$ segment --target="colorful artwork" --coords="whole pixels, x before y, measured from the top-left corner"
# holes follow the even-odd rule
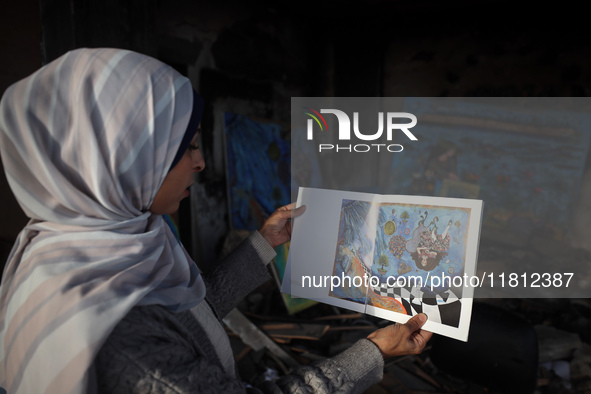
[[[224,118],[227,153],[227,171],[230,206],[231,225],[235,229],[255,230],[260,228],[266,218],[278,208],[290,202],[290,142],[282,137],[281,128],[278,124],[258,122],[245,116],[228,113],[224,113]]]
[[[299,297],[303,297],[359,312],[402,323],[418,313],[427,313],[426,330],[466,341],[468,336],[474,289],[471,278],[476,278],[476,268],[483,204],[480,200],[434,197],[374,194],[324,189],[299,188],[297,206],[306,205],[306,212],[294,220],[289,259],[282,290]]]
[[[290,143],[282,137],[281,126],[272,123],[256,121],[241,115],[225,113],[224,118],[227,153],[227,163],[228,191],[230,207],[231,226],[235,229],[256,230],[260,229],[266,218],[278,208],[290,203]],[[288,243],[276,248],[277,255],[271,266],[276,280],[279,285],[283,279],[289,248]],[[282,294],[285,306],[291,315],[317,303],[304,298],[293,298],[288,294]]]
[[[458,326],[461,312],[460,303],[449,309],[451,302],[458,302],[462,295],[461,289],[450,289],[454,276],[463,277],[470,218],[470,209],[408,204],[379,203],[343,199],[333,274],[337,277],[347,276],[351,278],[367,276],[375,279],[366,286],[348,286],[348,281],[330,291],[331,296],[396,312],[412,315],[423,311],[423,303],[430,303],[437,308],[436,320],[443,324]],[[440,277],[449,276],[450,281],[431,286],[430,277]],[[402,295],[407,292],[407,301]],[[410,294],[416,295],[410,300]]]
[[[289,242],[275,248],[277,254],[271,266],[272,272],[275,279],[279,286],[281,286],[285,273],[286,264],[289,252]],[[281,295],[288,312],[290,315],[301,311],[316,304],[318,302],[304,298],[293,298],[290,294],[282,292]]]
[[[358,277],[363,277],[366,272],[369,272],[372,265],[373,247],[373,241],[375,230],[370,222],[370,213],[374,204],[366,201],[343,200],[341,211],[341,218],[339,226],[339,234],[334,266],[333,275],[340,277],[344,275],[351,278]],[[331,296],[347,299],[359,303],[365,304],[368,289],[364,286],[346,286],[333,289]]]

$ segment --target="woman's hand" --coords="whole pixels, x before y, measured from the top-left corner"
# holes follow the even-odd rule
[[[295,209],[295,202],[277,209],[265,222],[259,232],[269,243],[273,247],[278,246],[290,240],[291,238],[292,225],[291,218],[302,215],[306,209],[304,205]]]
[[[393,324],[378,330],[370,334],[367,338],[377,346],[384,358],[412,354],[418,354],[422,352],[428,341],[431,337],[432,333],[420,329],[428,319],[426,315],[422,313],[412,317],[404,324]]]

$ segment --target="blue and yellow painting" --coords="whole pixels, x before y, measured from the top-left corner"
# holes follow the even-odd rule
[[[224,118],[227,147],[227,158],[228,166],[227,171],[229,190],[231,224],[234,229],[256,230],[260,228],[266,218],[278,208],[290,202],[290,142],[282,137],[282,130],[279,125],[272,123],[258,122],[246,116],[229,113],[225,113]]]
[[[427,205],[388,203],[378,203],[354,200],[343,200],[341,210],[333,275],[342,278],[347,277],[352,279],[342,281],[341,285],[330,290],[330,296],[406,314],[414,314],[414,310],[402,304],[400,288],[393,290],[395,286],[387,285],[388,280],[392,283],[402,283],[409,291],[416,287],[421,296],[434,298],[438,295],[447,297],[449,288],[448,284],[453,283],[453,278],[464,274],[470,215],[470,209]],[[450,277],[450,281],[431,287],[430,276]],[[354,284],[354,277],[367,277],[373,281]],[[461,290],[454,289],[455,295],[461,297]],[[378,215],[372,221],[371,215]]]
[[[389,276],[393,278],[419,276],[423,279],[423,284],[429,284],[429,276],[448,276],[452,278],[456,276],[462,276],[464,271],[470,213],[470,208],[459,208],[408,204],[379,204],[376,238],[373,259],[372,274],[381,278],[380,282],[385,282]],[[435,290],[442,292],[448,289],[442,287]]]
[[[352,281],[355,277],[362,279],[371,266],[373,245],[372,236],[376,229],[371,228],[369,215],[372,211],[373,202],[343,199],[342,203],[338,237],[333,274],[337,278],[349,277]],[[365,304],[367,293],[367,287],[363,285],[349,285],[349,281],[344,281],[342,285],[334,288],[331,292],[331,296]]]
[[[281,126],[273,123],[256,121],[246,116],[229,113],[224,113],[224,122],[227,146],[227,171],[231,224],[234,229],[255,230],[260,229],[265,220],[279,207],[290,204],[290,141],[284,138]],[[272,268],[280,285],[283,279],[289,248],[289,243],[276,247],[277,255],[272,264]],[[317,303],[304,298],[292,298],[289,294],[281,293],[288,313],[294,314]]]

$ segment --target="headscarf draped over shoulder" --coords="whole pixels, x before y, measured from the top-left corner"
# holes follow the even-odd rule
[[[112,49],[79,49],[68,53],[8,88],[0,103],[0,148],[4,167],[9,183],[23,210],[32,219],[19,235],[4,270],[0,292],[0,386],[10,393],[63,393],[86,392],[89,369],[97,352],[115,326],[133,306],[157,304],[174,311],[187,309],[204,300],[205,287],[197,268],[161,216],[151,214],[148,210],[172,163],[187,129],[193,108],[193,91],[189,80],[158,60],[131,51]]]

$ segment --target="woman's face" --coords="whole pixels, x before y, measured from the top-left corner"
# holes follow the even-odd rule
[[[169,172],[165,178],[161,187],[158,191],[151,206],[150,205],[149,211],[155,214],[171,214],[177,211],[181,200],[189,196],[189,188],[194,181],[193,176],[194,173],[202,171],[205,167],[205,163],[201,152],[196,142],[198,137],[199,131],[194,137],[180,160]]]

